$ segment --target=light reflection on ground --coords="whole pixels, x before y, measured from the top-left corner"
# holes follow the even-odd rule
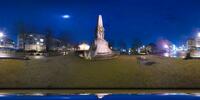
[[[5,53],[0,52],[0,58],[12,57],[13,55]]]
[[[47,57],[43,56],[31,56],[31,58],[36,59],[43,59]]]

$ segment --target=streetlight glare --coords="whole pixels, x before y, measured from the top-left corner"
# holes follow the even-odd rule
[[[4,36],[4,33],[2,32],[0,32],[0,38]]]
[[[41,43],[37,42],[35,43],[38,45]]]
[[[168,48],[170,47],[166,44],[164,44],[163,46],[164,48]]]
[[[44,39],[40,39],[40,42],[44,42]]]
[[[70,15],[66,15],[68,14],[61,16],[65,19],[71,18],[70,17]]]
[[[197,37],[200,37],[200,32],[198,32],[197,35]]]

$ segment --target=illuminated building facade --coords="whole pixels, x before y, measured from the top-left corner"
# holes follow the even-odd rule
[[[197,37],[189,39],[187,42],[187,45],[188,51],[190,55],[190,57],[196,58],[200,58],[200,33],[198,33]]]
[[[90,49],[90,45],[86,44],[87,43],[83,43],[79,45],[78,46],[78,50],[83,51],[88,51]]]
[[[200,38],[190,38],[191,39],[188,39],[187,43],[187,47],[190,51],[190,49],[194,49],[200,47]]]
[[[12,40],[6,37],[4,37],[0,39],[0,48],[6,48],[11,49],[15,49],[15,42]]]
[[[18,49],[24,50],[23,49],[26,51],[46,51],[47,47],[47,45],[45,44],[47,44],[45,35],[41,34],[26,34],[24,38],[22,35],[19,35],[18,38]],[[61,50],[65,47],[63,43],[63,42],[58,39],[54,38],[50,38],[49,49],[49,50],[58,51],[56,50]]]
[[[26,51],[42,51],[46,50],[46,46],[45,44],[46,38],[45,40],[45,35],[39,34],[26,34],[24,37],[21,35],[18,36],[18,49],[24,49]]]

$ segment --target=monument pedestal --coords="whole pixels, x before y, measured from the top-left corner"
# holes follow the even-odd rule
[[[105,56],[103,55],[108,55],[112,54],[112,50],[109,48],[108,43],[106,40],[102,39],[97,39],[96,41],[95,39],[95,44],[96,48],[95,52],[95,56],[100,55]]]
[[[96,59],[110,59],[114,57],[115,56],[117,55],[109,48],[108,42],[104,39],[104,29],[103,24],[102,17],[100,14],[98,18],[97,34],[96,37],[97,35],[97,37],[95,41],[94,40],[95,50],[93,52],[93,58]]]

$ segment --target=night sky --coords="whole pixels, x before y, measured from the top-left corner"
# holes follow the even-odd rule
[[[159,39],[167,39],[171,41],[176,44],[180,44],[184,42],[189,37],[194,35],[199,30],[200,26],[200,0],[1,0],[0,7],[0,30],[5,32],[7,36],[15,40],[16,40],[17,28],[17,23],[22,21],[28,26],[40,33],[44,33],[45,28],[51,27],[53,31],[55,36],[63,35],[62,32],[68,33],[65,35],[70,37],[71,42],[78,43],[84,41],[90,43],[94,40],[95,29],[97,21],[98,14],[102,14],[104,23],[105,33],[106,40],[118,44],[121,42],[125,42],[127,46],[131,46],[132,39],[140,39],[146,44],[150,42],[155,42]],[[70,15],[70,18],[64,20],[61,16],[66,14]]]

